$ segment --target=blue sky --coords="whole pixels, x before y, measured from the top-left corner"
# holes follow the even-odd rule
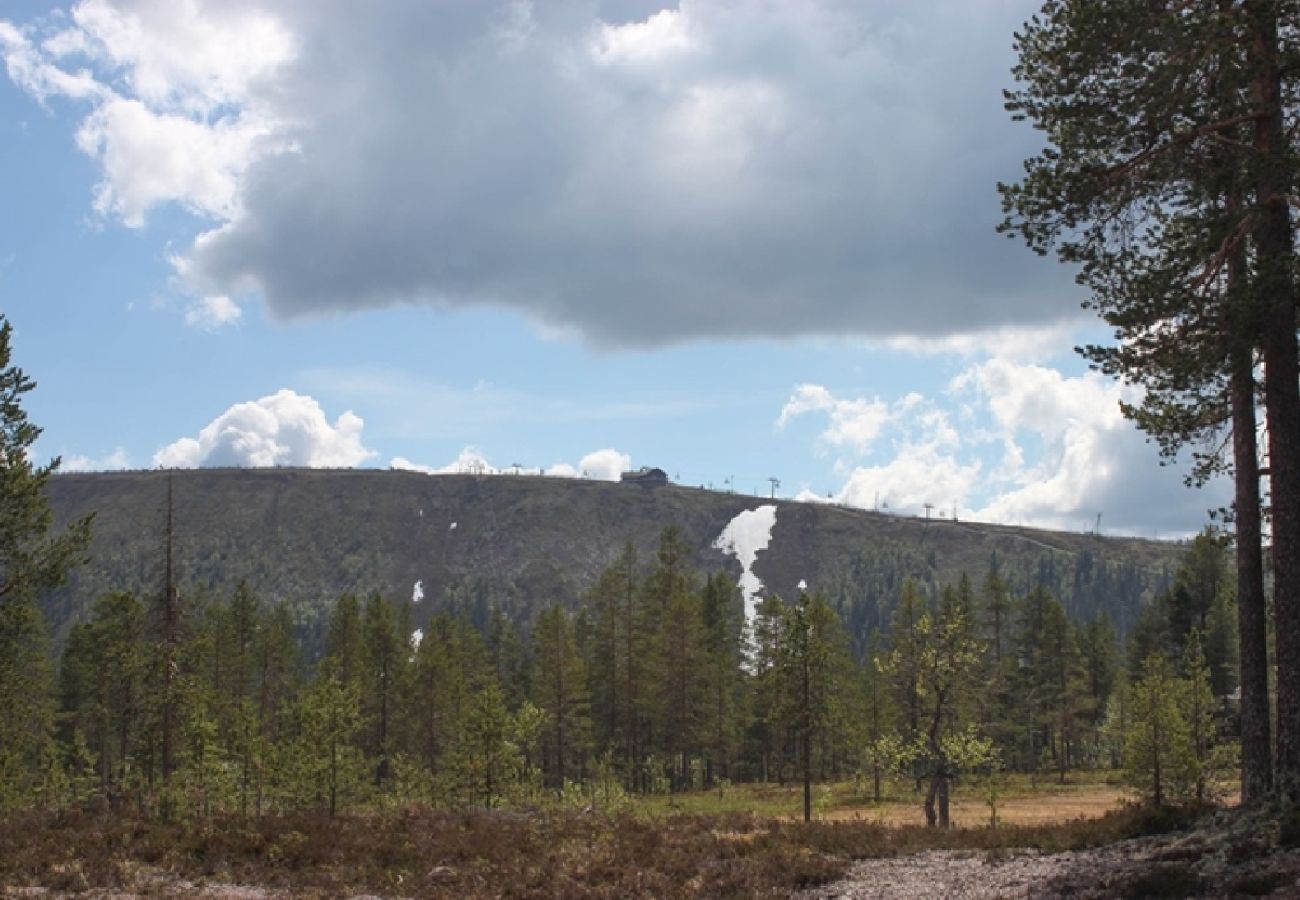
[[[74,469],[241,464],[463,467],[467,462],[611,478],[625,465],[659,465],[684,482],[766,492],[768,476],[781,478],[781,493],[917,513],[925,502],[967,517],[1079,529],[1101,512],[1106,530],[1169,535],[1195,531],[1226,491],[1189,492],[1116,410],[1123,388],[1087,372],[1071,348],[1105,334],[1082,313],[1069,271],[995,235],[998,179],[1013,179],[1036,139],[1001,111],[1014,30],[1035,5],[1021,0],[787,4],[570,0],[460,4],[278,0],[89,0],[65,5],[6,3],[0,41],[7,78],[0,78],[0,205],[0,309],[15,326],[15,359],[40,383],[28,407],[45,432],[38,448]]]

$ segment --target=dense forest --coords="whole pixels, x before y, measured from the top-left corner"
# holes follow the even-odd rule
[[[288,605],[268,603],[245,583],[228,595],[109,592],[71,629],[56,665],[48,657],[43,624],[34,605],[7,605],[0,654],[12,666],[0,707],[20,714],[5,720],[4,805],[101,801],[173,815],[252,814],[303,808],[339,809],[416,801],[441,806],[527,803],[545,794],[574,792],[596,803],[632,794],[684,791],[743,781],[806,781],[819,781],[857,777],[875,785],[893,774],[924,784],[928,820],[947,825],[947,794],[952,780],[1010,770],[1063,779],[1073,769],[1124,765],[1136,785],[1158,799],[1212,792],[1230,763],[1235,617],[1223,542],[1209,531],[1196,540],[1171,588],[1145,607],[1124,648],[1107,615],[1072,621],[1062,603],[1041,585],[1017,595],[997,568],[938,587],[905,576],[864,637],[848,627],[854,608],[818,594],[764,599],[750,625],[731,574],[698,571],[678,530],[668,526],[647,558],[630,546],[588,586],[577,610],[546,606],[524,630],[495,606],[480,620],[453,601],[418,630],[411,626],[412,603],[344,593],[331,606],[319,659],[297,636]]]

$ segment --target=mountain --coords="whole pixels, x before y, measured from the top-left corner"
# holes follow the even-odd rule
[[[1180,544],[937,519],[931,521],[824,504],[773,500],[671,485],[655,486],[518,475],[435,475],[383,470],[205,469],[56,475],[47,487],[57,523],[96,513],[90,562],[73,573],[67,585],[43,600],[51,624],[60,639],[98,594],[119,588],[148,595],[161,589],[168,486],[173,490],[175,568],[183,594],[226,595],[244,579],[267,601],[289,604],[306,639],[319,638],[329,604],[342,592],[379,592],[397,602],[410,602],[414,626],[445,605],[465,611],[481,623],[494,603],[522,623],[555,599],[571,606],[629,540],[650,561],[661,529],[674,524],[695,552],[699,568],[742,573],[739,561],[713,544],[738,514],[766,506],[776,508],[768,546],[756,554],[753,569],[767,591],[793,597],[803,582],[835,603],[859,644],[871,628],[887,623],[901,581],[910,575],[935,590],[967,573],[977,587],[994,564],[1018,593],[1040,583],[1062,598],[1071,614],[1082,619],[1104,609],[1124,632],[1143,599],[1167,587],[1182,550]]]

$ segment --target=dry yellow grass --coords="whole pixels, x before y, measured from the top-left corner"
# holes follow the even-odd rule
[[[999,823],[1009,825],[1046,825],[1063,823],[1082,818],[1098,818],[1132,800],[1135,796],[1126,789],[1104,784],[1068,785],[1065,790],[1042,789],[1040,794],[1011,796],[1000,800],[997,805]],[[817,818],[828,821],[858,820],[888,825],[916,825],[924,822],[919,795],[913,802],[889,801],[881,804],[839,808],[828,811]],[[990,823],[990,807],[980,796],[959,796],[951,803],[951,817],[955,827],[979,827]]]

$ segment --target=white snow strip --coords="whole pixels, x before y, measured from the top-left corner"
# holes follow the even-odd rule
[[[456,522],[451,522],[449,527],[449,531],[454,530],[458,527],[458,523]]]
[[[413,586],[411,601],[413,603],[420,603],[424,598],[424,591],[422,585],[422,580],[417,580]]]
[[[808,587],[806,580],[802,579],[797,583],[797,589],[801,592],[806,592]]]
[[[777,507],[773,504],[766,504],[751,510],[743,511],[731,520],[714,542],[713,547],[735,557],[742,565],[742,573],[738,582],[744,601],[746,621],[752,625],[755,614],[758,594],[763,588],[763,583],[752,570],[758,552],[768,547],[776,519]]]
[[[413,651],[418,651],[420,645],[424,637],[423,630],[417,628],[412,633],[410,637],[410,644]]]

